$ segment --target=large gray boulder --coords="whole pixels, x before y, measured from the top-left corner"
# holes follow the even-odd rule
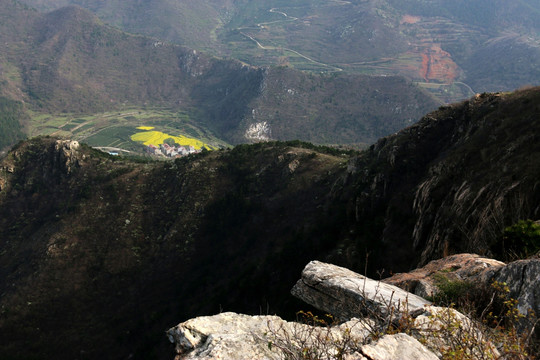
[[[317,261],[312,261],[304,269],[300,280],[296,283],[291,292],[296,297],[321,310],[332,314],[343,320],[350,319],[368,313],[376,313],[384,315],[390,312],[397,313],[406,310],[411,313],[421,313],[425,307],[432,303],[418,296],[408,292],[396,286],[373,280],[344,268],[338,266]]]
[[[448,356],[454,349],[458,351],[464,348],[470,350],[474,358],[482,359],[481,353],[497,359],[498,351],[483,331],[482,325],[453,309],[442,307],[432,306],[430,302],[395,286],[374,280],[340,267],[312,260],[303,270],[302,276],[291,292],[296,296],[323,311],[332,313],[342,319],[346,319],[364,314],[373,321],[372,334],[386,334],[389,330],[397,328],[406,331],[427,344],[430,349],[429,354],[434,358]],[[423,358],[420,353],[408,353],[393,346],[387,351],[380,343],[376,343],[372,353],[366,352],[368,348],[362,347],[362,356],[371,359],[394,359],[392,351],[399,351],[402,359]],[[463,274],[475,274],[479,277],[488,267],[479,264],[476,271],[463,269]],[[389,340],[387,336],[382,338],[391,343],[395,340]],[[400,339],[404,339],[405,334],[400,334]],[[364,325],[370,327],[369,322]]]
[[[280,354],[272,351],[261,339],[269,328],[280,328],[287,327],[288,323],[276,316],[251,316],[227,312],[212,316],[197,317],[182,323],[168,330],[167,335],[170,341],[175,344],[177,355],[176,359],[280,359]]]
[[[438,360],[438,357],[426,347],[414,338],[406,334],[401,333],[397,334],[384,336],[378,341],[372,344],[364,345],[361,349],[360,353],[364,356],[366,360],[412,359],[417,360]]]
[[[276,316],[251,316],[227,312],[216,315],[191,319],[172,328],[167,333],[169,339],[176,345],[177,355],[174,360],[212,360],[217,359],[246,360],[274,360],[286,358],[304,358],[308,351],[313,358],[330,359],[340,356],[349,360],[399,360],[403,359],[434,360],[438,357],[418,341],[407,334],[385,335],[376,341],[368,344],[370,334],[365,321],[354,319],[334,327],[315,327],[283,320]]]

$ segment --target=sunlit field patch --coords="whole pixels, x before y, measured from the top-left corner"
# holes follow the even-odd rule
[[[170,135],[159,131],[146,131],[144,132],[140,132],[130,136],[133,141],[143,142],[144,145],[153,145],[157,146],[163,144],[166,139],[172,139],[178,144],[184,146],[192,146],[198,150],[202,148],[210,149],[212,148],[201,141],[191,138],[186,137],[181,135],[177,136]]]

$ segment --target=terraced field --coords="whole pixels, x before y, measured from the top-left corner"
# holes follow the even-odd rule
[[[22,0],[42,10],[50,10],[69,3],[84,6],[95,12],[105,21],[129,31],[149,35],[211,53],[222,58],[234,58],[251,65],[274,66],[282,65],[318,73],[344,72],[383,76],[400,75],[423,86],[441,101],[451,102],[469,97],[473,93],[487,91],[506,91],[539,82],[538,55],[540,6],[538,0],[509,1],[505,0],[382,0],[378,1],[302,0],[256,0],[246,1],[212,0],[189,1],[151,0],[137,2],[90,0]],[[20,80],[13,76],[8,82],[14,92]]]
[[[172,138],[176,140],[182,140],[182,144],[191,145],[198,149],[204,147],[208,149],[222,148],[230,145],[216,137],[209,131],[194,123],[187,112],[176,112],[165,109],[137,109],[133,108],[120,112],[111,112],[81,116],[70,114],[55,115],[35,113],[31,113],[31,119],[27,125],[29,136],[50,135],[74,139],[94,147],[103,147],[114,148],[142,154],[144,150],[144,142],[148,142],[148,133],[162,134],[160,139]],[[153,145],[159,145],[162,141]]]
[[[308,71],[327,72],[348,72],[379,76],[401,75],[415,82],[445,102],[454,102],[475,94],[468,84],[457,85],[453,83],[465,81],[464,72],[460,65],[473,49],[471,45],[484,39],[479,32],[444,17],[403,15],[390,9],[380,9],[373,15],[369,3],[331,2],[314,2],[310,4],[284,4],[273,8],[250,5],[241,18],[253,21],[231,22],[221,36],[233,51],[232,55],[246,62],[261,65],[280,64]],[[381,50],[380,42],[388,42],[386,49]],[[392,34],[385,33],[389,28],[394,29]],[[349,13],[355,13],[357,18],[351,17]],[[341,24],[336,26],[337,18]],[[369,25],[374,29],[368,31]]]

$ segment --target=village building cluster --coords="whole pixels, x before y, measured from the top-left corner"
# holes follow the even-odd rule
[[[165,143],[158,146],[160,147],[151,144],[146,147],[148,152],[157,156],[171,157],[172,158],[186,156],[195,153],[201,152],[201,150],[196,149],[192,146],[172,146]]]

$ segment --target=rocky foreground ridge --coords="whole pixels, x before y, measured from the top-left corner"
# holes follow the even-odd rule
[[[110,156],[84,145],[47,137],[20,142],[0,162],[0,352],[7,358],[33,358],[76,359],[129,358],[133,353],[144,359],[161,359],[170,355],[170,346],[162,334],[173,322],[225,311],[251,314],[278,313],[290,321],[304,304],[288,295],[305,265],[313,259],[341,266],[374,278],[412,269],[448,255],[468,252],[501,259],[497,243],[505,228],[523,219],[540,220],[540,88],[505,94],[485,94],[426,115],[416,124],[378,142],[362,153],[349,153],[299,142],[273,142],[238,146],[233,149],[203,153],[169,162],[148,162]],[[410,284],[410,291],[420,295],[423,286],[429,295],[428,281],[420,280]],[[530,268],[516,267],[517,272],[527,273]]]
[[[277,316],[250,316],[229,312],[191,319],[168,330],[167,335],[176,348],[176,360],[187,359],[263,359],[304,358],[374,360],[414,359],[421,360],[442,359],[458,353],[454,348],[456,343],[469,351],[462,354],[468,359],[499,358],[510,359],[528,359],[528,354],[508,350],[482,330],[483,325],[451,308],[436,306],[429,301],[402,288],[418,288],[427,298],[426,289],[440,291],[435,284],[436,274],[448,274],[451,278],[480,286],[501,280],[510,285],[510,298],[517,299],[517,309],[525,316],[531,310],[540,313],[540,259],[522,260],[508,264],[471,254],[459,254],[431,262],[424,267],[405,274],[397,274],[382,281],[376,281],[341,267],[312,260],[304,269],[301,278],[291,291],[293,295],[323,311],[333,314],[340,322],[329,327],[315,321],[310,324],[286,321]],[[390,331],[389,324],[397,324],[408,321],[406,328],[397,326]],[[468,344],[464,332],[474,339],[474,344]],[[450,323],[451,331],[446,330]]]

